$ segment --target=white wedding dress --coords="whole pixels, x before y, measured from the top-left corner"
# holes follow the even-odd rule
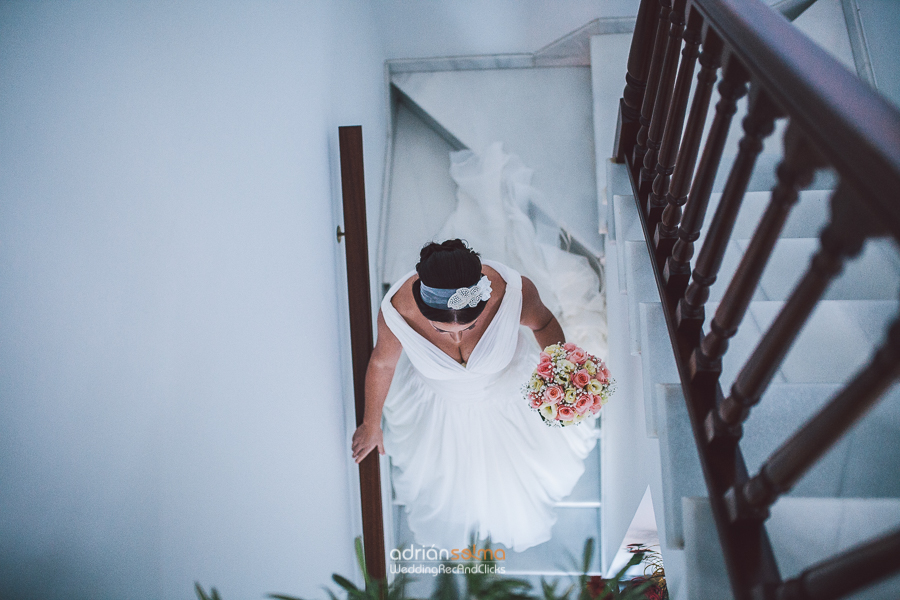
[[[596,443],[595,421],[589,420],[575,427],[548,428],[523,400],[522,387],[537,365],[539,349],[532,332],[519,324],[523,295],[520,268],[537,286],[545,303],[558,317],[569,339],[605,358],[605,318],[597,277],[585,260],[536,242],[534,231],[519,202],[532,192],[529,171],[495,144],[482,157],[466,151],[453,154],[451,172],[460,187],[458,209],[450,217],[438,238],[464,237],[482,256],[482,262],[496,270],[508,285],[498,310],[464,366],[415,332],[391,304],[392,296],[416,271],[412,271],[394,283],[380,306],[386,323],[404,347],[384,407],[384,444],[392,465],[392,480],[397,502],[405,506],[409,526],[418,544],[450,549],[466,547],[471,532],[519,552],[550,539],[556,516],[553,504],[569,494],[584,471],[584,460]]]

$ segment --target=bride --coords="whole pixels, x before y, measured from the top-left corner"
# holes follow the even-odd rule
[[[569,494],[584,471],[584,460],[597,441],[592,421],[564,428],[548,428],[524,401],[522,390],[538,363],[540,348],[567,340],[555,312],[579,334],[574,341],[583,345],[588,332],[594,343],[602,342],[596,320],[598,297],[595,273],[556,248],[540,248],[518,202],[533,191],[527,185],[530,175],[516,158],[502,153],[499,144],[489,147],[481,157],[469,152],[453,153],[451,172],[459,185],[459,205],[442,230],[448,237],[465,232],[505,262],[483,259],[458,238],[422,247],[416,269],[399,278],[383,298],[377,321],[377,338],[365,379],[366,403],[364,421],[353,435],[352,452],[358,463],[374,449],[391,456],[393,485],[398,502],[406,507],[408,524],[417,543],[450,549],[466,547],[471,532],[519,552],[550,539],[555,518],[554,504]],[[506,262],[528,270],[538,281],[523,276]],[[573,307],[577,302],[588,308],[576,313]]]

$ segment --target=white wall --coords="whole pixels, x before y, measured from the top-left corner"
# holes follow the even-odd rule
[[[635,16],[640,0],[458,0],[378,0],[375,11],[383,36],[388,59],[435,57],[482,54],[529,53],[535,51],[599,17]]]
[[[218,587],[225,599],[256,598],[273,591],[320,598],[332,572],[356,573],[352,557],[353,515],[339,348],[342,256],[333,239],[338,124],[364,125],[371,230],[376,232],[385,132],[382,46],[368,4],[360,2],[8,2],[0,9],[0,598],[189,598],[194,580]]]
[[[193,581],[217,586],[226,600],[256,598],[273,591],[320,599],[332,572],[356,574],[351,545],[359,520],[348,450],[352,416],[346,413],[343,254],[334,241],[338,198],[337,125],[362,124],[365,132],[370,248],[376,243],[386,128],[384,58],[534,51],[598,16],[632,15],[638,0],[543,0],[447,1],[277,0],[125,2],[0,2],[0,598],[191,598]]]

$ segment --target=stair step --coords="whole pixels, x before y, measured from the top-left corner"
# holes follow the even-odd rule
[[[589,455],[584,460],[585,472],[576,484],[569,496],[556,505],[560,506],[567,503],[571,504],[580,503],[595,503],[598,507],[600,503],[600,444],[595,444]]]
[[[597,198],[597,172],[595,168],[590,70],[586,67],[550,67],[541,68],[499,69],[402,73],[393,74],[391,81],[410,100],[464,146],[478,152],[497,141],[503,142],[504,151],[518,155],[534,173],[532,184],[544,196],[533,201],[597,256],[602,253]]]
[[[599,506],[585,507],[561,507],[556,510],[558,519],[553,528],[553,537],[549,541],[521,552],[514,552],[501,544],[494,544],[494,548],[502,548],[506,550],[504,565],[507,570],[544,572],[564,572],[578,569],[580,564],[585,541],[589,537],[594,537],[595,543],[599,540],[600,512]],[[599,552],[595,552],[591,569],[600,571]]]
[[[840,383],[846,381],[863,365],[867,362],[884,335],[886,326],[897,315],[898,301],[841,301],[820,301],[785,359],[775,381],[786,383]],[[643,351],[649,355],[642,360],[646,392],[651,384],[679,383],[660,303],[640,303],[640,326],[643,330],[640,336],[650,344]],[[770,301],[751,302],[748,313],[723,360],[723,388],[727,391],[735,375],[783,306],[784,302]],[[708,316],[713,313],[716,304],[710,302]]]
[[[630,353],[637,354],[642,351],[641,339],[638,327],[640,302],[658,302],[659,294],[632,196],[617,196],[613,198],[619,249],[616,253],[619,291],[628,295],[628,315],[631,339]],[[900,269],[896,244],[882,239],[867,242],[860,256],[846,264],[844,271],[832,282],[825,294],[826,300],[892,300],[900,296]],[[808,268],[812,257],[820,246],[819,240],[811,238],[780,238],[776,244],[753,298],[757,301],[781,301],[787,299]],[[719,275],[710,290],[710,301],[717,301],[722,298],[750,242],[745,239],[732,239],[726,248]],[[821,202],[821,194],[809,193],[806,205],[811,206]],[[692,264],[696,262],[702,237],[698,244]],[[713,312],[707,308],[707,317],[712,318]]]
[[[900,72],[897,68],[897,56],[896,33],[900,28],[900,5],[896,2],[873,0],[857,0],[851,4],[858,12],[859,23],[864,34],[862,42],[865,46],[865,57],[868,61],[879,92],[900,110]]]
[[[786,382],[803,383],[832,383],[845,381],[870,359],[872,353],[883,337],[887,323],[897,315],[898,301],[841,301],[820,301],[802,332],[788,354],[780,370]],[[751,303],[750,312],[760,331],[766,331],[785,303],[768,301]]]
[[[833,190],[810,189],[801,191],[798,201],[792,209],[781,234],[782,238],[811,238],[818,237],[830,214],[830,198]],[[738,239],[750,239],[771,199],[771,190],[747,192],[742,200],[740,211],[733,230],[732,237]],[[704,220],[702,231],[708,231],[713,219],[715,211],[721,199],[722,193],[713,193],[710,198],[710,204]]]
[[[840,388],[870,356],[888,321],[897,313],[898,303],[877,301],[826,301],[821,303],[773,382],[746,424],[742,447],[749,469],[753,472],[798,427]],[[661,306],[657,303],[644,303],[640,305],[643,348],[641,355],[647,437],[658,437],[664,495],[666,538],[671,546],[679,547],[683,542],[679,497],[705,494],[705,488]],[[900,386],[895,386],[857,426],[844,441],[838,444],[797,486],[795,494],[855,496],[900,496],[900,481],[895,478],[873,477],[871,473],[900,472],[900,455],[893,440],[900,438]],[[723,361],[723,392],[727,394],[738,370],[755,347],[761,333],[784,303],[755,301]]]
[[[614,225],[609,217],[612,206],[612,195],[610,191],[617,183],[610,180],[609,158],[613,155],[612,140],[614,139],[619,107],[619,101],[624,85],[623,74],[626,70],[628,56],[630,49],[632,33],[595,35],[590,40],[592,102],[598,200],[598,214],[600,221],[600,231],[610,235]],[[625,186],[631,186],[626,178]]]
[[[617,243],[611,243],[607,250],[607,295],[609,322],[609,367],[617,383],[617,392],[601,412],[603,433],[601,456],[603,462],[601,499],[603,503],[601,532],[602,536],[600,545],[605,571],[619,548],[649,484],[657,518],[662,514],[662,506],[656,507],[657,501],[661,502],[663,495],[659,487],[659,452],[656,441],[645,439],[645,409],[643,401],[640,357],[632,356],[629,350],[629,339],[627,312],[627,296],[618,293],[618,261],[616,255],[622,249]]]
[[[456,185],[449,173],[450,164],[449,153],[455,150],[448,142],[405,106],[401,104],[397,109],[394,124],[394,141],[390,167],[390,193],[384,225],[382,283],[391,284],[408,272],[417,263],[422,245],[438,233],[449,215],[456,207]]]
[[[900,499],[805,498],[785,497],[773,506],[766,526],[782,579],[789,579],[798,575],[805,569],[829,557],[894,529],[900,522]],[[708,498],[685,498],[683,508],[685,516],[685,550],[688,590],[690,600],[727,600],[733,598]],[[849,600],[879,600],[896,597],[896,590],[900,588],[900,575],[896,575],[848,597]]]
[[[880,475],[888,473],[900,473],[900,450],[895,443],[900,437],[900,385],[884,395],[868,414],[856,423],[847,436],[835,445],[809,473],[800,480],[790,493],[796,496],[819,497],[823,496],[868,498],[881,497],[900,497],[900,478]],[[769,389],[744,425],[744,436],[741,443],[742,450],[749,472],[756,473],[771,453],[840,391],[841,386],[832,384],[780,384]]]

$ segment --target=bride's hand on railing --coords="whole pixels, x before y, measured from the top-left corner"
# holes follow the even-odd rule
[[[385,454],[383,442],[383,433],[380,426],[363,423],[354,433],[352,439],[352,447],[353,457],[356,463],[360,462],[368,455],[371,450],[377,448],[380,454]]]

